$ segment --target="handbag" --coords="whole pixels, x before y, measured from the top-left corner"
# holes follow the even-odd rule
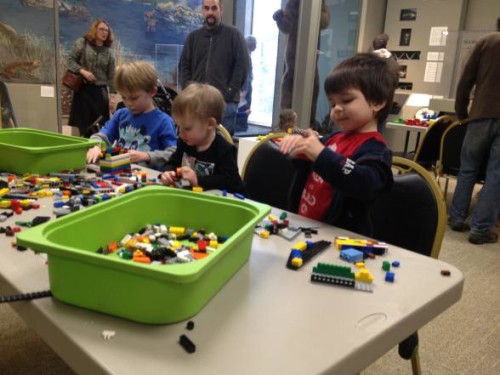
[[[62,83],[67,87],[73,91],[78,92],[81,88],[83,84],[84,79],[82,75],[78,73],[75,73],[67,69],[62,78]]]
[[[81,74],[72,72],[73,71],[68,70],[67,69],[62,78],[62,83],[67,87],[73,91],[78,92],[81,88],[84,83],[84,78]],[[87,41],[85,40],[84,48],[82,53],[83,59],[82,63],[81,64],[83,67],[85,64],[85,52],[87,45]]]

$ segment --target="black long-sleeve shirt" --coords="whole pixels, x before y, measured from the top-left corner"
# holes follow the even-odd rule
[[[240,193],[245,194],[245,190],[243,182],[239,174],[236,155],[237,153],[236,147],[227,142],[218,132],[215,138],[209,148],[203,151],[197,151],[196,146],[189,146],[180,138],[178,138],[176,151],[171,156],[166,165],[165,170],[174,170],[179,167],[183,166],[183,161],[188,163],[194,170],[198,179],[198,185],[205,190],[215,189],[226,190],[233,193]]]
[[[372,229],[368,214],[370,204],[378,197],[380,193],[391,188],[393,183],[393,178],[391,167],[392,153],[387,147],[380,133],[374,132],[372,137],[363,143],[348,157],[333,151],[329,146],[323,149],[314,163],[303,159],[296,159],[297,172],[290,193],[290,205],[289,209],[293,212],[298,212],[302,194],[310,173],[315,172],[335,189],[334,196],[321,221],[364,235],[371,235]],[[328,145],[331,140],[343,138],[342,142],[353,142],[356,133],[346,137],[344,133],[335,133],[322,139],[323,144]]]

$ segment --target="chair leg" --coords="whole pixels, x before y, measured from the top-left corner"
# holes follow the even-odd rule
[[[449,179],[450,178],[446,177],[445,181],[444,196],[446,200],[447,194]]]
[[[418,347],[413,354],[411,358],[412,372],[413,375],[421,375],[421,371],[419,354]]]

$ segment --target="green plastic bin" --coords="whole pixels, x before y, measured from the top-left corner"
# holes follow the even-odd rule
[[[65,170],[86,168],[86,154],[88,149],[98,143],[98,141],[83,138],[64,135],[52,132],[26,128],[10,128],[8,129],[0,129],[0,171],[4,171],[19,174],[31,173],[36,174],[45,174],[51,172],[59,172]]]
[[[271,211],[269,206],[246,200],[216,196],[160,186],[150,186],[18,233],[17,244],[31,248],[36,252],[48,253],[48,267],[51,293],[58,299],[70,304],[143,323],[160,324],[177,322],[195,316],[249,258],[255,225]],[[202,228],[230,238],[217,250],[204,259],[185,264],[163,265],[142,264],[124,260],[116,256],[97,254],[96,249],[139,229],[145,225],[159,223],[196,229]]]

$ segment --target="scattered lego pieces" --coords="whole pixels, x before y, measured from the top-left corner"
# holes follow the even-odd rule
[[[393,261],[392,263],[392,267],[398,268],[400,266],[400,262],[398,261]]]
[[[451,276],[451,271],[447,270],[441,270],[441,275],[444,276]]]
[[[194,343],[185,335],[183,335],[185,334],[181,335],[179,339],[179,343],[186,351],[186,352],[190,353],[190,354],[195,352],[196,351],[196,347]]]
[[[305,232],[306,238],[310,238],[312,234],[317,234],[317,230],[314,228],[292,227],[287,217],[287,213],[283,211],[278,219],[275,215],[270,214],[261,224],[256,227],[255,233],[263,238],[267,238],[271,235],[278,235],[290,241],[297,237],[301,232]],[[268,232],[263,235],[260,234],[264,232]]]
[[[388,261],[383,261],[382,264],[382,269],[387,272],[390,271],[391,267],[391,263]]]
[[[390,282],[393,283],[395,279],[395,274],[392,272],[386,272],[385,279],[386,282]]]
[[[186,327],[186,329],[191,330],[193,330],[195,325],[193,321],[188,321]]]

